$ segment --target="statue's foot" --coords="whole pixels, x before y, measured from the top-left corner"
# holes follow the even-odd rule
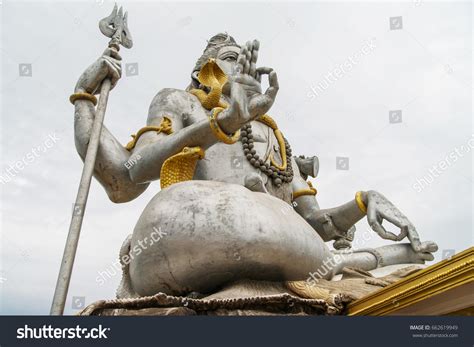
[[[411,263],[423,264],[427,261],[434,261],[434,255],[432,254],[438,250],[438,247],[436,243],[432,241],[424,241],[420,247],[420,251],[415,251],[411,245],[412,244],[407,244],[410,246],[402,245],[400,246],[405,246],[406,250],[406,254],[402,253],[402,259],[405,255],[405,257],[409,259]]]
[[[422,247],[423,251],[415,251],[410,243],[398,244],[394,244],[373,249],[364,249],[354,250],[350,252],[335,252],[335,256],[336,260],[339,259],[336,273],[340,273],[344,267],[352,267],[362,269],[367,271],[386,266],[400,264],[425,264],[425,262],[434,260],[433,253],[439,249],[435,242],[428,241],[422,243]]]

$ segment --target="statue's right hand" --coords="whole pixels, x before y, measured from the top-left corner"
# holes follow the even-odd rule
[[[111,82],[111,89],[114,87],[121,76],[121,61],[122,59],[116,49],[112,48],[107,48],[101,57],[92,64],[83,72],[78,81],[75,88],[75,92],[86,92],[92,94],[96,94],[100,92],[100,87],[105,78],[109,78]]]
[[[259,46],[259,42],[256,40],[247,42],[241,49],[235,67],[235,72],[230,79],[231,100],[228,114],[233,120],[228,121],[235,124],[239,124],[239,127],[265,114],[270,109],[274,102],[279,88],[277,74],[273,69],[264,67],[257,68],[256,63],[258,58]],[[268,75],[269,81],[269,86],[263,94],[260,80],[263,75]]]

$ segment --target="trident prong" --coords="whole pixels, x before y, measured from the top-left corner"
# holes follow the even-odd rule
[[[113,46],[118,50],[120,45],[126,48],[131,48],[133,45],[132,37],[128,28],[128,13],[123,14],[123,10],[121,6],[119,10],[116,3],[110,15],[106,17],[99,21],[99,27],[101,32],[107,37],[111,38],[111,41],[109,43],[109,47]]]

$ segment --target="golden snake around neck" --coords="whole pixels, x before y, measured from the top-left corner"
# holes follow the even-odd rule
[[[214,59],[210,59],[201,69],[198,75],[198,80],[201,85],[210,89],[209,93],[207,93],[201,89],[193,89],[189,92],[196,96],[199,100],[201,104],[205,109],[210,110],[216,107],[228,108],[227,104],[221,101],[222,91],[223,87],[228,80],[226,75],[218,65]]]

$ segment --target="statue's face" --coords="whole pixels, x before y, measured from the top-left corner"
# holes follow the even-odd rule
[[[223,47],[219,50],[216,58],[216,62],[223,71],[227,76],[231,76],[235,73],[235,69],[237,65],[237,59],[239,55],[240,49],[234,46],[226,46],[228,47]]]
[[[237,61],[240,52],[240,48],[235,46],[226,46],[219,49],[215,58],[215,61],[219,67],[227,76],[229,82],[236,73]],[[222,92],[226,95],[230,95],[230,83],[226,83],[223,88]],[[198,77],[199,71],[194,71],[192,74],[192,78],[197,86],[199,84]]]
[[[240,48],[233,46],[226,46],[228,47],[223,47],[219,50],[216,58],[216,62],[222,70],[230,79],[236,72],[237,60],[240,52]],[[227,82],[222,91],[224,95],[230,95],[230,84]]]

